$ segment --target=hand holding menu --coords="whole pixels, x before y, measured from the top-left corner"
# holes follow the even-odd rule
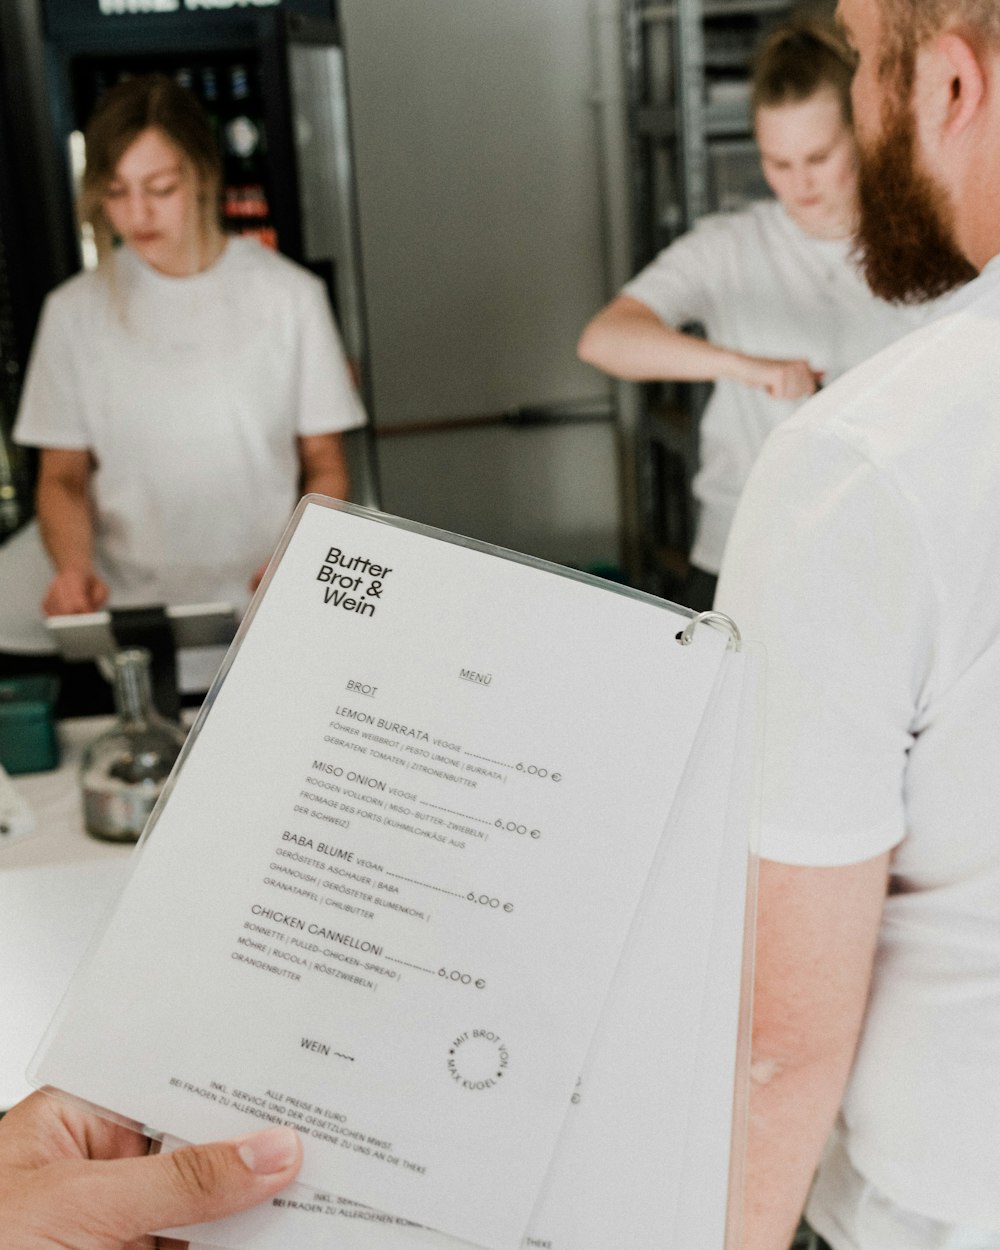
[[[121,1118],[185,1140],[204,1140],[277,1122],[294,1124],[307,1142],[301,1182],[482,1246],[517,1247],[528,1224],[726,650],[725,636],[702,628],[682,647],[674,637],[689,621],[659,601],[328,501],[303,501],[149,827],[122,899],[73,985],[40,1053],[32,1077]]]

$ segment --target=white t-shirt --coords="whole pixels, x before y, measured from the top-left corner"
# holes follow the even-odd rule
[[[40,447],[92,450],[97,464],[92,479],[97,565],[110,582],[112,606],[224,601],[245,607],[251,575],[269,557],[298,498],[299,464],[295,437],[345,430],[363,424],[365,414],[352,386],[323,285],[317,278],[285,258],[247,239],[231,238],[219,260],[205,273],[183,278],[164,277],[127,248],[118,250],[110,270],[77,274],[47,299],[32,353],[14,436],[19,443]]]
[[[886,903],[863,1037],[842,1109],[848,1155],[858,1172],[902,1208],[939,1220],[1000,1232],[1000,737],[1000,391],[1000,258],[924,325],[823,392],[771,436],[748,481],[726,553],[716,604],[768,650],[761,855],[771,860],[802,865],[845,865],[892,851],[893,888]]]
[[[665,250],[623,289],[623,293],[646,304],[666,324],[675,328],[694,321],[703,325],[709,341],[744,354],[779,359],[804,359],[825,374],[824,385],[917,325],[926,317],[921,310],[893,306],[873,296],[852,258],[850,240],[821,240],[801,230],[777,201],[762,201],[738,213],[710,215]],[[699,468],[691,487],[700,507],[691,562],[710,572],[718,572],[735,508],[750,469],[769,433],[802,402],[773,399],[764,391],[730,380],[717,381],[699,427]]]

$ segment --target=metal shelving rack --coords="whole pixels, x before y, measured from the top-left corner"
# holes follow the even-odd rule
[[[12,444],[10,437],[20,392],[21,364],[14,347],[15,332],[13,303],[7,275],[7,252],[3,232],[0,228],[0,541],[16,530],[26,517],[28,509],[26,473],[24,467],[24,454]]]
[[[636,272],[707,212],[737,208],[769,193],[762,176],[752,132],[748,90],[713,91],[713,83],[748,84],[753,49],[766,29],[802,6],[785,0],[621,0],[631,172],[632,272]],[[640,544],[645,588],[670,597],[679,587],[694,526],[689,484],[697,461],[697,424],[709,387],[657,384],[644,387],[637,442]],[[788,1250],[816,1250],[817,1238],[803,1223]],[[814,0],[812,9],[832,11],[834,3]],[[720,176],[727,160],[733,168],[729,182]]]
[[[12,276],[12,228],[13,190],[8,172],[7,145],[0,133],[0,543],[24,523],[31,511],[30,457],[24,450],[13,445],[11,436],[23,379],[24,353],[19,314],[21,310]]]
[[[748,91],[751,56],[763,32],[793,10],[787,0],[622,0],[631,177],[633,273],[708,211],[737,208],[768,193],[761,174],[752,135]],[[704,385],[657,384],[644,386],[639,441],[639,510],[644,586],[673,598],[685,571],[694,518],[689,486],[697,461],[697,425],[710,388]]]

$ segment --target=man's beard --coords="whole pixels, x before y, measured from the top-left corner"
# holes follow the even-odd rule
[[[918,166],[915,119],[910,108],[897,108],[875,145],[859,153],[859,217],[858,244],[867,282],[875,294],[891,302],[917,303],[937,297],[970,280],[977,272],[957,247],[951,223],[951,215],[943,190]]]

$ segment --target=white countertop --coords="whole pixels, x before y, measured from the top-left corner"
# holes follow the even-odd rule
[[[111,716],[63,721],[58,730],[63,755],[58,770],[16,776],[11,779],[18,792],[29,801],[38,821],[35,833],[11,843],[0,843],[0,997],[4,1007],[0,1029],[0,1110],[6,1109],[33,1091],[25,1073],[71,979],[127,877],[133,845],[102,842],[85,834],[78,771],[83,748],[114,722]]]
[[[111,724],[111,718],[87,718],[63,722],[59,729],[63,760],[57,770],[11,777],[13,786],[30,804],[36,816],[36,832],[9,843],[0,843],[0,992],[4,1006],[0,1040],[0,1108],[9,1107],[32,1090],[24,1074],[71,978],[103,916],[124,882],[134,846],[100,842],[84,833],[78,766],[83,747]]]
[[[61,748],[61,763],[57,769],[44,772],[15,775],[10,779],[18,793],[26,799],[35,813],[37,824],[33,834],[9,843],[0,843],[0,873],[17,868],[35,868],[44,866],[119,861],[133,849],[132,844],[118,845],[93,839],[84,832],[82,794],[78,780],[80,758],[86,746],[114,723],[112,717],[89,717],[64,721],[59,725],[58,732]]]

